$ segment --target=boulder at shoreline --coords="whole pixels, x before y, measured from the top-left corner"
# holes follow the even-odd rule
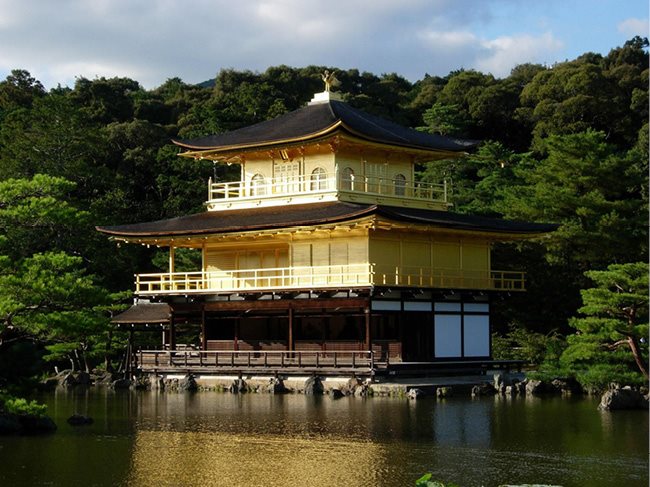
[[[0,435],[23,434],[45,434],[55,432],[57,427],[53,420],[47,416],[40,416],[25,414],[0,413]]]
[[[637,409],[648,409],[649,405],[647,396],[642,395],[641,392],[628,386],[629,387],[618,388],[614,388],[607,391],[602,395],[598,409],[610,411],[616,410]]]

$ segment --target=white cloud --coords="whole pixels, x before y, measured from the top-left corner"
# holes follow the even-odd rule
[[[648,36],[649,26],[649,22],[648,18],[643,19],[637,18],[629,18],[617,24],[618,31],[630,37],[637,36],[635,35],[644,36]]]
[[[48,76],[54,79],[70,80],[79,77],[84,77],[90,79],[101,77],[114,77],[118,73],[131,73],[128,75],[136,80],[140,80],[150,74],[136,66],[131,66],[118,63],[105,63],[90,61],[79,61],[70,62],[62,62],[57,64],[48,72]]]
[[[0,79],[13,68],[25,68],[50,88],[58,83],[72,84],[77,76],[128,76],[151,88],[176,75],[191,83],[210,79],[222,68],[264,70],[269,66],[284,64],[295,66],[314,64],[360,69],[377,73],[396,72],[412,80],[420,79],[425,73],[444,75],[461,67],[489,70],[503,76],[516,62],[554,62],[560,43],[553,35],[538,33],[539,26],[518,25],[517,13],[531,4],[521,0],[328,0],[162,0],[0,0]]]
[[[550,33],[545,33],[539,36],[525,35],[501,36],[494,39],[483,39],[468,31],[449,31],[445,32],[430,31],[419,33],[419,38],[428,48],[438,61],[444,60],[449,64],[455,60],[460,63],[455,67],[449,69],[470,68],[485,72],[489,72],[498,77],[504,77],[508,76],[512,68],[519,64],[530,62],[544,63],[552,60],[557,52],[562,48],[563,44]]]
[[[508,76],[512,68],[518,64],[529,62],[548,63],[555,58],[555,54],[563,47],[563,43],[548,32],[538,37],[527,35],[503,36],[492,40],[482,41],[481,44],[485,52],[485,56],[477,60],[475,66],[480,71],[489,72],[498,77],[504,77]]]
[[[425,43],[429,44],[432,48],[441,50],[446,49],[453,49],[469,47],[475,45],[479,42],[475,35],[466,31],[429,31],[420,33],[419,36]]]

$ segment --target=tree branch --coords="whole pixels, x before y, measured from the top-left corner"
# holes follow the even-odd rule
[[[609,350],[615,350],[622,346],[628,346],[628,340],[627,338],[625,339],[619,340],[612,344],[605,344],[604,347]]]

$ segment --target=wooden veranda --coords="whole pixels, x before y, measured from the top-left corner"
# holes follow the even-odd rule
[[[144,373],[167,374],[228,375],[283,375],[362,376],[373,377],[377,375],[431,375],[442,374],[451,375],[470,372],[481,374],[494,369],[520,369],[524,362],[515,360],[452,360],[429,362],[391,362],[388,356],[383,355],[381,360],[377,360],[373,351],[222,351],[178,350],[140,350],[133,355],[133,365],[135,370]]]

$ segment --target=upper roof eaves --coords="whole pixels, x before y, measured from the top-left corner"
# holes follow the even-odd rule
[[[451,138],[417,131],[362,111],[340,101],[331,100],[327,102],[312,104],[270,120],[225,133],[187,140],[172,140],[176,145],[194,151],[215,151],[241,147],[260,147],[321,137],[339,128],[357,137],[375,142],[423,150],[438,151],[463,152],[477,145],[478,141]]]

